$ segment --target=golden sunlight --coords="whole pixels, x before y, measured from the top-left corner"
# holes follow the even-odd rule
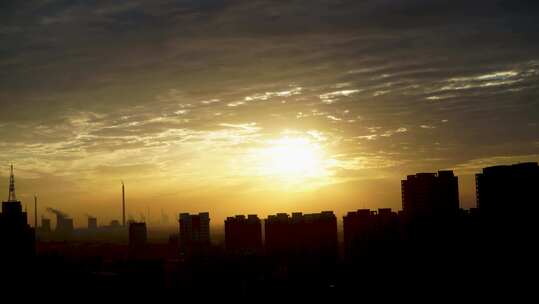
[[[309,179],[325,177],[326,173],[324,162],[324,152],[321,145],[306,138],[300,138],[284,137],[276,140],[269,141],[266,147],[259,151],[260,162],[262,160],[261,169],[263,175],[280,178],[288,182],[301,182]]]

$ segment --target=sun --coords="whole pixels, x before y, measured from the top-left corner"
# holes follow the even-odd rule
[[[325,175],[324,164],[324,151],[320,144],[312,141],[307,138],[295,137],[283,137],[278,139],[269,141],[266,147],[260,151],[260,158],[262,161],[261,167],[263,175],[275,177],[289,181],[302,181],[309,179],[321,177]]]

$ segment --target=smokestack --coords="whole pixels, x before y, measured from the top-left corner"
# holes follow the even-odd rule
[[[68,215],[61,211],[60,210],[49,207],[48,206],[47,211],[48,211],[54,214],[59,217],[66,218],[68,217]]]
[[[48,233],[52,232],[51,231],[51,228],[50,219],[44,218],[42,215],[41,224],[41,231]]]
[[[126,227],[125,214],[125,187],[123,181],[122,182],[122,223],[123,227]]]
[[[51,208],[50,207],[46,209],[48,211],[55,214],[57,219],[57,222],[55,232],[61,237],[66,238],[70,236],[73,230],[73,219],[71,218],[65,213],[57,209]]]
[[[37,213],[37,196],[35,193],[34,198],[34,210],[35,208],[34,217],[34,228],[36,229],[38,228],[37,223],[38,214]]]

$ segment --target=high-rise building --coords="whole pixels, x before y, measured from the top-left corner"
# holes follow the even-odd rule
[[[458,214],[459,204],[458,177],[453,174],[453,171],[438,171],[438,173],[418,173],[414,175],[409,175],[406,180],[401,180],[402,200],[402,206],[405,215],[409,217],[450,216],[454,216]]]
[[[349,258],[372,255],[374,250],[379,249],[381,244],[389,244],[398,240],[400,236],[399,218],[398,214],[387,208],[381,208],[378,212],[367,209],[361,209],[354,212],[349,212],[343,218],[343,222],[345,250],[345,254]]]
[[[537,211],[539,200],[539,167],[537,162],[529,162],[510,165],[505,165],[488,167],[483,169],[482,173],[476,174],[476,192],[477,206],[481,215],[505,215],[508,208],[521,210],[531,214]]]
[[[284,253],[291,251],[294,243],[294,239],[291,233],[291,219],[289,215],[285,213],[278,213],[275,215],[269,215],[264,224],[265,228],[265,247],[267,252],[271,254]]]
[[[320,213],[307,214],[303,214],[299,212],[293,213],[291,217],[285,213],[279,213],[275,215],[270,215],[265,222],[265,233],[266,249],[269,254],[299,254],[304,257],[308,256],[317,257],[325,257],[336,258],[338,251],[338,244],[337,221],[336,217],[332,211],[325,211]]]
[[[1,256],[11,259],[20,259],[32,256],[35,254],[35,232],[34,228],[30,227],[27,222],[27,213],[22,210],[21,202],[16,198],[15,189],[15,182],[13,170],[13,166],[11,166],[10,182],[8,200],[3,202],[2,203],[2,212],[0,215],[0,242],[1,246],[0,255]]]
[[[209,248],[210,242],[210,218],[208,212],[203,212],[198,214],[181,213],[179,217],[179,240],[180,252],[184,254],[188,254]]]
[[[248,215],[247,218],[243,215],[237,215],[234,217],[228,217],[225,221],[225,244],[227,251],[237,253],[256,253],[261,251],[262,247],[262,228],[261,221],[257,215]]]
[[[368,209],[360,209],[353,212],[348,212],[343,218],[343,232],[345,249],[345,253],[347,257],[355,256],[359,254],[358,251],[362,251],[358,247],[371,239],[375,230],[375,224],[376,220],[375,216],[375,212]]]
[[[131,257],[140,257],[144,255],[146,250],[147,244],[147,232],[146,223],[142,222],[129,222],[129,252]]]

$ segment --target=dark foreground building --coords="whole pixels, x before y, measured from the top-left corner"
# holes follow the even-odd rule
[[[291,217],[285,213],[279,213],[275,215],[270,215],[265,222],[265,240],[267,253],[271,255],[312,257],[317,257],[335,259],[338,253],[337,222],[336,217],[332,211],[323,211],[325,212],[311,214],[293,213]]]
[[[438,173],[418,173],[414,175],[408,175],[406,180],[401,180],[402,200],[402,204],[404,215],[413,218],[422,217],[438,217],[457,216],[459,209],[459,202],[458,179],[453,173],[453,171],[438,171]]]
[[[144,257],[146,253],[147,247],[147,230],[146,223],[142,222],[129,222],[129,255],[133,258]]]
[[[225,221],[225,242],[226,250],[230,253],[261,253],[263,248],[262,239],[262,228],[261,221],[257,215],[249,215],[246,217],[243,215],[237,215],[234,217],[228,217]]]
[[[8,200],[3,202],[2,203],[2,212],[0,215],[0,255],[10,261],[27,259],[35,255],[35,231],[27,223],[27,213],[23,212],[21,202],[17,200],[15,192],[15,183],[13,171],[13,165],[11,169]],[[9,262],[3,264],[8,266]]]
[[[401,237],[401,228],[398,214],[387,208],[383,208],[376,211],[372,211],[368,209],[361,209],[354,212],[349,212],[343,218],[343,228],[345,251],[345,257],[348,259],[361,259],[375,256],[378,257],[389,252],[397,244]]]
[[[210,238],[210,218],[208,212],[203,212],[198,214],[181,213],[179,217],[179,248],[181,254],[188,255],[206,252],[211,245]]]
[[[539,167],[537,162],[529,162],[510,165],[504,165],[488,167],[483,169],[482,173],[476,174],[476,194],[477,206],[481,214],[487,216],[499,216],[506,215],[508,208],[516,210],[524,211],[529,214],[534,214],[538,211],[539,197]]]
[[[479,228],[484,244],[481,246],[489,252],[495,252],[503,258],[517,262],[536,260],[536,242],[539,231],[537,224],[537,216],[539,209],[539,167],[537,161],[510,165],[503,165],[484,168],[481,173],[476,174],[476,195],[479,219]]]

